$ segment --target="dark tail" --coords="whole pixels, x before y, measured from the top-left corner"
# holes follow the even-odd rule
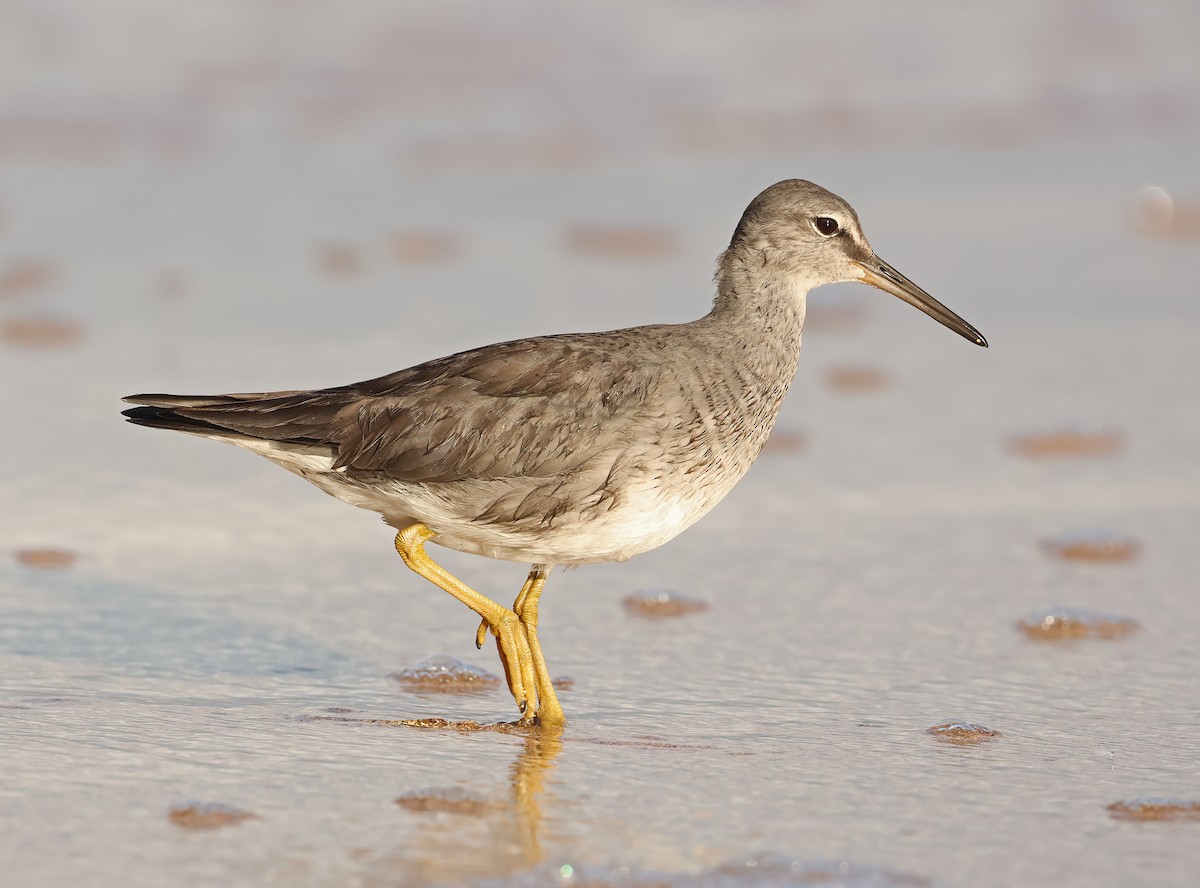
[[[217,425],[213,423],[184,416],[169,408],[150,406],[141,406],[122,411],[122,415],[132,424],[153,428],[173,430],[211,437],[216,436],[228,438],[248,438],[253,437]]]
[[[268,393],[203,396],[185,396],[161,394],[139,394],[122,399],[139,406],[122,411],[127,420],[135,425],[185,432],[232,442],[269,441],[282,446],[308,451],[314,448],[331,450],[332,444],[327,437],[329,422],[344,403],[345,395],[318,392],[274,392]]]

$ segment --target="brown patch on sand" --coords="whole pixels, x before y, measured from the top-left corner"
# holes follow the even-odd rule
[[[1033,459],[1054,458],[1088,458],[1113,455],[1121,451],[1125,444],[1124,436],[1114,431],[1079,431],[1065,430],[1016,436],[1009,439],[1008,444],[1010,450],[1020,456]]]
[[[1057,607],[1027,615],[1018,620],[1016,626],[1028,637],[1036,640],[1051,641],[1088,638],[1092,639],[1111,640],[1126,638],[1140,631],[1140,625],[1133,619],[1105,613],[1073,608]]]
[[[861,393],[880,390],[889,385],[889,378],[886,372],[877,367],[845,365],[831,367],[826,370],[824,378],[827,387],[834,391],[842,393]]]
[[[658,260],[670,255],[674,249],[674,239],[670,232],[663,229],[643,226],[621,226],[586,224],[570,226],[566,234],[566,244],[572,251],[589,257],[632,261]]]
[[[396,262],[405,265],[426,264],[444,260],[454,255],[458,250],[459,246],[455,237],[447,233],[437,233],[413,231],[396,232],[390,236],[391,253]]]
[[[797,453],[804,450],[808,445],[808,437],[803,433],[793,429],[783,429],[776,427],[770,434],[763,447],[762,453],[770,455],[775,455],[787,453]]]
[[[17,562],[23,565],[40,569],[60,569],[73,565],[77,559],[77,555],[70,551],[52,548],[26,548],[17,551],[15,555]]]
[[[478,817],[485,815],[497,806],[458,788],[437,788],[408,793],[395,799],[395,803],[406,810],[421,813],[447,813]]]
[[[45,317],[8,318],[0,328],[0,340],[15,346],[37,348],[54,348],[74,346],[82,342],[84,335],[83,327],[74,321]]]
[[[1146,798],[1116,801],[1106,807],[1110,817],[1117,820],[1142,822],[1180,820],[1200,822],[1200,801],[1172,800],[1157,798]]]
[[[14,261],[0,273],[0,298],[14,297],[41,290],[49,286],[54,276],[52,267],[46,261],[29,259],[19,259]]]
[[[169,822],[183,828],[193,830],[210,830],[238,824],[248,820],[261,819],[259,815],[220,803],[202,802],[188,802],[172,807],[168,813]]]
[[[315,252],[315,258],[319,268],[328,274],[339,275],[351,275],[359,273],[363,270],[363,263],[359,252],[353,247],[346,244],[328,243],[317,246]]]
[[[1098,563],[1116,563],[1132,561],[1140,554],[1141,546],[1137,541],[1129,538],[1096,533],[1069,535],[1042,541],[1041,546],[1046,552],[1060,559]]]
[[[181,298],[187,294],[188,282],[187,276],[183,270],[175,268],[161,270],[152,280],[152,292],[155,298],[165,301],[173,301]]]
[[[820,301],[810,298],[806,311],[804,325],[804,333],[846,333],[861,327],[867,316],[867,310],[863,301],[840,299],[836,301]]]

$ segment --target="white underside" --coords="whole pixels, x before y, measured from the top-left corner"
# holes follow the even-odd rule
[[[360,483],[333,469],[330,456],[300,451],[267,441],[241,438],[222,439],[259,454],[309,481],[336,499],[381,514],[386,522],[399,529],[420,522],[438,532],[432,541],[448,548],[502,560],[552,565],[563,565],[623,561],[668,542],[708,512],[727,492],[708,489],[692,497],[667,496],[658,484],[623,490],[620,504],[590,521],[560,522],[531,529],[515,529],[501,523],[465,520],[459,500],[465,492],[472,501],[487,500],[490,486],[499,494],[506,483],[503,479],[442,485],[391,481],[383,486]]]

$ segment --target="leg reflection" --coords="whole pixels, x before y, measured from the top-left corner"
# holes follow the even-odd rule
[[[420,819],[415,822],[416,832],[405,843],[406,849],[387,856],[389,873],[399,869],[409,878],[421,883],[461,882],[482,878],[501,878],[528,869],[544,859],[544,822],[554,794],[546,792],[548,778],[563,747],[563,726],[522,726],[514,724],[483,726],[470,723],[450,723],[445,726],[474,731],[485,730],[521,735],[519,752],[508,768],[508,784],[501,793],[494,790],[481,796],[454,786],[419,791],[396,799],[397,803]]]
[[[514,762],[510,769],[512,790],[511,799],[512,810],[520,831],[520,841],[525,864],[529,866],[539,862],[543,859],[540,836],[542,821],[540,799],[543,794],[545,778],[552,768],[552,763],[561,751],[563,728],[560,724],[543,726],[540,730],[531,731],[526,737],[524,751]]]

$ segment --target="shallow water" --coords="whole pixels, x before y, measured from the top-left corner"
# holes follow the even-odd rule
[[[1200,549],[1198,253],[1193,239],[1135,231],[1132,209],[1144,185],[1158,185],[1194,207],[1200,112],[1193,6],[1019,4],[948,18],[880,6],[867,18],[826,6],[679,4],[589,7],[349,4],[334,22],[316,8],[225,2],[188,12],[125,0],[94,11],[39,4],[0,7],[0,380],[0,465],[0,758],[0,859],[23,886],[552,884],[783,885],[839,879],[851,885],[1192,885],[1200,868],[1200,715]],[[814,295],[799,376],[765,455],[723,505],[675,542],[626,564],[553,573],[541,606],[541,636],[570,724],[561,738],[519,730],[493,649],[474,650],[476,617],[401,566],[386,527],[243,452],[122,424],[117,399],[126,392],[264,390],[343,383],[507,336],[695,318],[708,306],[712,262],[751,195],[791,174],[819,180],[852,201],[881,254],[990,337],[985,353],[883,294],[843,285]],[[438,551],[451,571],[501,601],[515,596],[527,569]],[[497,675],[455,694],[393,678],[435,655]],[[1137,625],[1139,632],[1059,632],[1052,643],[1026,636],[1020,620],[1067,614],[1081,627]],[[645,600],[698,604],[647,619]]]

